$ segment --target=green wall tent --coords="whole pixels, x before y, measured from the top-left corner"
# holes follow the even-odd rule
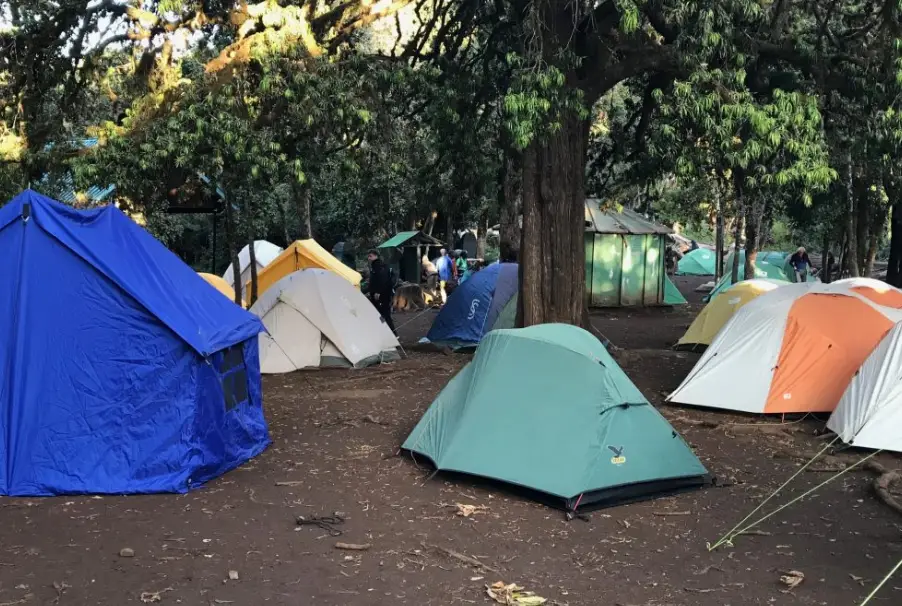
[[[702,486],[709,481],[708,473],[682,438],[637,389],[599,341],[587,331],[567,324],[544,324],[521,329],[491,331],[482,341],[472,361],[447,384],[403,444],[403,448],[431,460],[438,470],[458,472],[505,482],[526,489],[537,499],[574,511],[585,508],[609,506]]]
[[[621,212],[601,211],[599,201],[590,199],[585,204],[585,242],[586,286],[588,305],[595,307],[650,306],[665,304],[665,250],[668,235],[673,230],[651,221],[636,212],[626,209]]]
[[[379,249],[383,251],[386,264],[394,271],[395,275],[402,281],[419,284],[421,279],[422,265],[422,254],[426,253],[432,247],[442,247],[442,242],[431,236],[420,231],[401,232],[379,245]]]
[[[700,248],[687,253],[678,261],[676,275],[697,275],[701,276],[710,275],[715,275],[716,256],[714,251]]]

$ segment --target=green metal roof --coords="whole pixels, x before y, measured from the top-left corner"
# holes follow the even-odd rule
[[[594,199],[588,199],[585,206],[585,217],[586,231],[607,234],[668,234],[673,233],[671,229],[663,225],[650,220],[636,212],[625,208],[620,212],[601,210],[599,201]]]
[[[419,245],[434,246],[441,246],[442,242],[420,231],[405,231],[397,234],[385,242],[378,246],[378,248],[397,248],[405,246],[415,246]]]

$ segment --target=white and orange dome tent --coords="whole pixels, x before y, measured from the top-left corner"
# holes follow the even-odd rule
[[[902,321],[902,291],[876,280],[856,277],[831,284],[809,283],[787,285],[760,296],[742,307],[724,326],[685,380],[666,400],[676,403],[754,413],[774,413],[829,412],[834,410],[853,376],[868,356],[897,322]]]

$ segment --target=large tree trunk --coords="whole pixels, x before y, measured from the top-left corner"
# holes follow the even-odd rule
[[[225,222],[227,246],[233,270],[233,284],[235,292],[235,303],[240,306],[242,299],[241,271],[238,253],[237,241],[233,210],[231,201],[227,199],[223,201],[225,209]]]
[[[824,283],[830,283],[831,281],[830,265],[829,260],[829,247],[830,243],[829,236],[829,232],[825,231],[823,239],[821,269],[821,281]]]
[[[288,212],[285,203],[279,201],[278,206],[280,218],[280,223],[282,228],[284,241],[287,247],[292,241],[290,234],[291,232]]]
[[[715,242],[715,284],[723,276],[724,264],[725,231],[723,203],[719,183],[715,182],[714,189],[716,214],[715,229],[716,233]]]
[[[867,276],[867,259],[869,239],[869,228],[871,223],[870,210],[870,199],[867,182],[860,173],[856,179],[856,194],[855,198],[856,204],[856,222],[855,227],[856,231],[857,255],[859,269],[861,273]]]
[[[871,208],[871,217],[869,238],[865,262],[865,275],[872,278],[874,274],[874,266],[880,243],[881,236],[884,232],[886,227],[887,214],[886,209],[882,208]]]
[[[435,224],[436,212],[437,211],[431,210],[424,223],[423,232],[428,235],[432,236]]]
[[[502,261],[517,261],[521,241],[520,226],[520,217],[523,179],[522,174],[522,154],[513,148],[506,134],[502,139],[504,150],[504,158],[501,164],[498,189],[500,220],[499,233],[499,247]]]
[[[585,207],[584,175],[589,123],[570,112],[560,117],[561,128],[543,140],[535,140],[524,154],[522,203],[523,207],[523,225],[519,259],[520,287],[518,319],[523,327],[552,321],[580,325],[586,321],[584,227]]]
[[[453,213],[449,211],[445,213],[445,234],[446,244],[448,251],[454,250],[455,246],[454,221]]]
[[[846,221],[847,243],[848,252],[845,256],[846,266],[850,277],[859,277],[857,232],[855,224],[856,215],[855,210],[855,196],[853,178],[853,167],[852,163],[851,150],[847,151],[846,164],[845,184],[846,188]]]

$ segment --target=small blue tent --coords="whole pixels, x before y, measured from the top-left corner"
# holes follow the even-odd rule
[[[515,305],[519,282],[518,275],[518,263],[497,263],[489,266],[475,273],[453,291],[444,307],[436,318],[426,338],[429,342],[461,346],[477,345],[484,335],[494,328],[513,328],[513,326],[495,326],[500,318],[509,319],[514,317],[506,307]]]
[[[4,260],[5,288],[0,289],[0,495],[43,496],[63,494],[184,492],[222,474],[261,452],[270,441],[263,413],[257,336],[263,329],[259,320],[228,300],[154,238],[114,207],[81,212],[28,190],[0,209],[0,247]]]

